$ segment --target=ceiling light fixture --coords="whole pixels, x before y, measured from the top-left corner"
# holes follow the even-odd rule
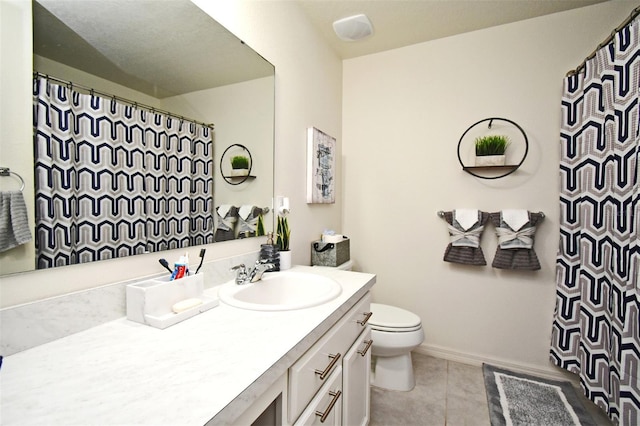
[[[365,14],[360,14],[348,17],[333,22],[333,27],[335,32],[340,39],[347,41],[356,41],[367,37],[373,34],[373,29],[371,23]]]

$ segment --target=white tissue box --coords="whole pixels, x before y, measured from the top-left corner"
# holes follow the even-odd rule
[[[218,305],[220,300],[204,295],[203,273],[194,275],[171,281],[169,276],[150,280],[126,286],[126,301],[127,319],[158,328],[163,329],[210,309]],[[201,299],[203,303],[178,313],[173,312],[172,308],[176,303],[193,298]]]

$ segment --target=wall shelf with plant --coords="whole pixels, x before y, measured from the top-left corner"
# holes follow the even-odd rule
[[[253,166],[251,152],[244,145],[238,144],[231,144],[224,152],[220,160],[220,171],[223,178],[228,184],[234,185],[238,185],[248,180],[254,179],[257,177],[250,174]]]
[[[526,158],[528,151],[528,139],[523,129],[516,123],[505,118],[491,117],[476,122],[465,131],[458,142],[458,159],[464,171],[476,177],[484,179],[495,179],[504,177],[516,171],[522,164]],[[521,157],[518,161],[514,161],[507,154],[515,139],[517,144],[522,138],[522,146],[518,147]],[[463,154],[466,146],[466,152],[473,151],[473,165],[468,157],[463,162]],[[488,122],[487,128],[479,125]],[[505,164],[510,159],[514,164]]]

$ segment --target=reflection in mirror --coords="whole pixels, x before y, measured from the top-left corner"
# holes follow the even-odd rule
[[[244,229],[232,229],[233,238],[253,237],[258,219],[272,225],[269,209],[273,195],[274,67],[188,0],[173,0],[158,7],[155,0],[107,0],[99,2],[72,0],[37,0],[33,2],[34,32],[34,71],[74,85],[43,78],[34,87],[39,93],[55,87],[54,95],[75,100],[86,95],[88,110],[100,100],[107,116],[119,107],[118,117],[88,118],[86,111],[74,114],[69,122],[85,128],[95,139],[81,135],[78,147],[66,151],[68,138],[55,133],[36,137],[34,148],[36,156],[45,153],[46,160],[36,162],[36,207],[28,201],[28,209],[36,208],[37,246],[51,248],[52,253],[32,259],[38,268],[63,265],[67,258],[82,262],[144,252],[197,245],[213,242],[215,230],[220,227],[218,209],[232,207],[242,216],[234,225]],[[252,151],[252,179],[235,186],[225,182],[217,169],[223,152],[233,144],[241,144]],[[59,209],[64,220],[68,209],[60,200],[72,200],[70,205],[82,215],[75,224],[65,224],[72,231],[64,233],[61,225],[38,223],[44,212]],[[71,176],[78,177],[62,195],[42,195],[40,188],[48,188],[47,183],[59,184]],[[101,153],[110,167],[121,162],[123,169],[107,171],[94,161]],[[70,249],[67,241],[88,239],[92,246],[82,249]],[[43,119],[57,109],[68,110],[56,106],[43,108]],[[6,265],[0,256],[1,273],[17,272]],[[189,119],[203,123],[215,123],[215,128],[193,125]],[[74,165],[76,171],[67,163],[88,158],[88,164]],[[168,136],[167,129],[158,126],[173,126],[179,134]],[[196,129],[195,143],[184,132]],[[126,207],[124,212],[114,213],[118,204]],[[77,191],[87,188],[93,193],[81,195]],[[134,117],[143,121],[137,124],[130,121]],[[125,220],[118,225],[115,216]],[[46,156],[53,151],[59,156]],[[191,158],[196,150],[199,157]]]

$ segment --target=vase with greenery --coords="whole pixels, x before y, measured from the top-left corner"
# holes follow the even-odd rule
[[[236,155],[231,158],[232,176],[246,176],[249,172],[250,161],[248,157],[241,155]]]
[[[280,256],[280,270],[290,269],[291,265],[291,252],[289,248],[290,238],[290,230],[286,216],[278,216],[277,220],[276,237],[276,244],[279,248]]]
[[[498,135],[492,135],[475,138],[475,149],[476,159],[475,166],[501,166],[505,164],[505,153],[510,143],[508,136]]]

